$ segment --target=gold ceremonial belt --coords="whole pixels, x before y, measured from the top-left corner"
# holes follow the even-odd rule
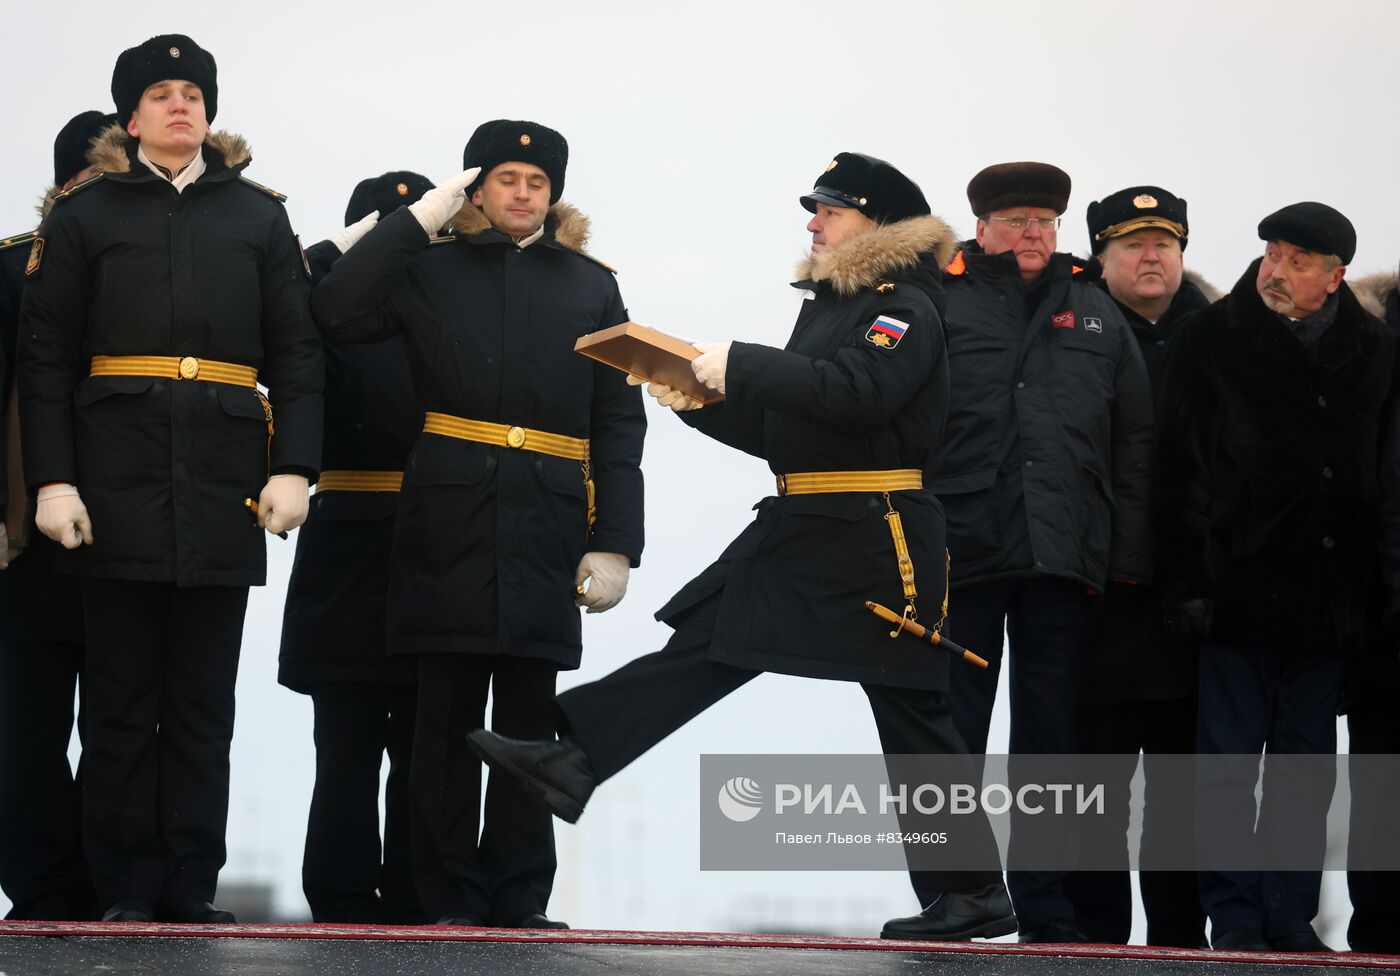
[[[320,474],[317,484],[317,492],[334,491],[369,492],[400,492],[403,474],[396,471],[325,471]]]
[[[115,356],[97,355],[91,359],[90,376],[134,376],[224,383],[256,389],[257,370],[247,366],[191,357],[127,356]]]
[[[916,468],[873,471],[842,471],[789,473],[777,476],[777,493],[784,496],[795,495],[855,492],[885,492],[922,489],[923,485],[922,472]]]
[[[441,413],[427,412],[423,429],[425,432],[502,447],[526,450],[582,462],[588,462],[590,441],[517,426],[471,420]]]

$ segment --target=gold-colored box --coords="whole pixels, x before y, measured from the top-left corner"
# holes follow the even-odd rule
[[[635,376],[674,388],[704,405],[724,400],[723,395],[706,387],[695,378],[689,363],[701,354],[693,346],[674,337],[636,322],[629,322],[580,337],[575,343],[575,351]]]

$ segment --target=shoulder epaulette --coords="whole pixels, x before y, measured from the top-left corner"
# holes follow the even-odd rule
[[[429,246],[451,243],[457,241],[457,237],[454,233],[450,233],[434,237],[429,240]]]
[[[38,231],[34,230],[29,232],[14,236],[0,239],[0,250],[5,250],[15,247],[31,245],[33,241],[38,235]]]
[[[240,175],[238,180],[264,193],[282,203],[287,201],[287,196],[274,189],[252,180],[245,176]]]
[[[617,269],[585,251],[575,249],[574,253],[599,266],[614,275],[618,274]]]
[[[98,174],[71,187],[58,193],[54,197],[55,203],[69,197],[102,180],[106,173],[98,173]]]

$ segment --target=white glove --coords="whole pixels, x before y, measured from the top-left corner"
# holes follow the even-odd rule
[[[44,535],[68,549],[74,549],[83,543],[92,544],[93,540],[92,527],[89,515],[76,487],[70,484],[55,484],[40,488],[37,496],[36,525]]]
[[[461,208],[466,202],[465,188],[475,181],[480,172],[480,167],[473,167],[427,192],[417,201],[408,207],[429,237],[433,237]]]
[[[260,494],[258,506],[258,525],[274,535],[299,527],[305,520],[309,511],[309,483],[306,477],[295,474],[279,474],[271,477]]]
[[[708,388],[724,395],[727,362],[731,341],[719,343],[696,342],[692,345],[703,354],[691,362],[691,368],[696,378]]]
[[[678,412],[700,409],[704,405],[685,394],[666,385],[653,382],[649,383],[644,379],[629,374],[627,378],[628,384],[634,386],[646,384],[648,394],[657,399],[660,405],[670,407],[673,411]]]
[[[587,607],[587,613],[601,613],[617,605],[624,598],[630,572],[629,558],[621,554],[604,552],[587,552],[581,559],[577,568],[575,583],[579,591],[575,605]],[[591,581],[585,591],[582,584],[591,577]]]
[[[356,222],[348,225],[328,238],[335,245],[342,255],[349,251],[352,246],[375,226],[380,215],[377,209]]]

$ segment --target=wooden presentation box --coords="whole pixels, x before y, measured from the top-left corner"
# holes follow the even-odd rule
[[[692,374],[690,363],[701,354],[693,346],[674,337],[636,322],[629,322],[580,337],[575,343],[575,351],[635,376],[677,389],[703,405],[724,400],[723,395],[704,386]]]

